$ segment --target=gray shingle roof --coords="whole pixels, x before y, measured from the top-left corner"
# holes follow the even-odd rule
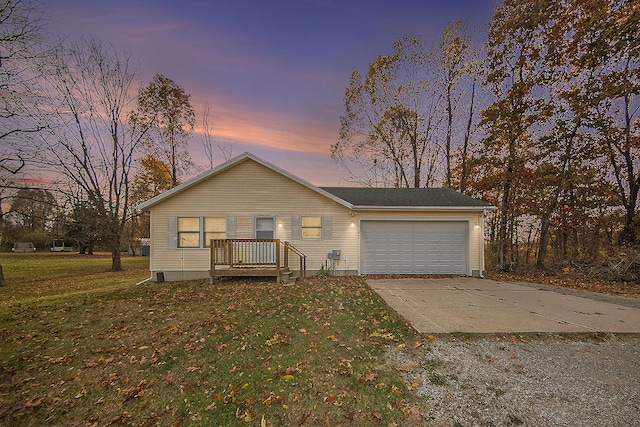
[[[321,189],[330,193],[356,206],[405,207],[435,207],[492,208],[491,204],[455,191],[447,188],[368,188],[346,187],[320,187]]]

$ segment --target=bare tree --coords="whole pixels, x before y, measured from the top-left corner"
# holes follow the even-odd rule
[[[394,43],[394,52],[390,55],[379,55],[369,66],[368,73],[364,79],[358,70],[353,71],[349,85],[345,92],[345,115],[341,117],[340,140],[332,146],[332,158],[349,170],[352,164],[359,169],[351,177],[356,181],[366,185],[375,186],[417,187],[434,185],[440,171],[438,167],[441,151],[437,136],[441,121],[441,97],[435,90],[435,77],[432,68],[428,66],[429,57],[419,37],[408,34]]]
[[[24,169],[26,155],[21,151],[16,139],[18,136],[39,131],[43,128],[36,121],[30,120],[33,116],[29,114],[29,103],[34,100],[30,95],[30,83],[33,77],[32,59],[39,55],[36,50],[42,39],[42,13],[38,2],[26,0],[2,0],[0,4],[0,227],[3,221],[2,201],[6,189],[12,186],[14,177]],[[6,285],[1,264],[0,266],[0,286]]]
[[[94,206],[100,218],[112,256],[112,271],[121,270],[121,244],[122,232],[129,217],[129,181],[135,154],[149,126],[140,128],[138,122],[128,127],[127,120],[128,109],[135,99],[135,94],[131,87],[135,76],[129,55],[118,52],[115,48],[103,46],[99,41],[94,39],[83,41],[67,49],[59,48],[50,66],[49,77],[41,89],[48,98],[50,108],[56,115],[47,132],[40,132],[37,138],[31,139],[44,165],[52,168],[65,177],[71,193],[78,187],[90,205]]]
[[[42,12],[37,8],[38,3],[27,0],[5,0],[0,2],[0,138],[2,149],[2,158],[7,157],[7,150],[12,149],[8,157],[12,159],[26,157],[24,153],[18,153],[18,148],[15,137],[28,133],[37,132],[42,129],[42,123],[34,118],[46,113],[43,109],[33,109],[39,99],[33,95],[32,84],[37,74],[37,69],[34,65],[34,61],[46,54],[38,49],[43,39],[42,32]]]
[[[225,161],[228,161],[232,156],[233,147],[230,145],[224,145],[218,142],[214,142],[212,129],[213,125],[211,122],[211,108],[207,101],[205,103],[202,116],[202,131],[201,140],[206,158],[209,162],[209,169],[213,168],[216,149],[216,146]]]
[[[455,23],[447,25],[443,31],[442,38],[434,59],[438,77],[438,82],[444,98],[446,122],[444,153],[446,167],[445,172],[445,186],[451,188],[452,184],[451,178],[452,142],[454,131],[454,118],[458,116],[457,111],[460,107],[460,101],[462,97],[462,91],[459,86],[462,80],[473,72],[473,61],[471,57],[470,36],[460,20]],[[473,103],[475,99],[475,84],[473,84],[471,95],[471,109],[469,115],[473,115]]]

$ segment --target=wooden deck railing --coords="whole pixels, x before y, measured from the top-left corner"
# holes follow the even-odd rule
[[[229,276],[276,276],[279,282],[283,274],[290,274],[289,262],[290,252],[299,257],[300,278],[306,277],[306,256],[297,249],[287,242],[281,243],[280,239],[211,239],[210,244],[210,277]]]

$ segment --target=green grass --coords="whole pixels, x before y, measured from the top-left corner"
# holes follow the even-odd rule
[[[224,281],[211,285],[206,281],[132,285],[148,276],[145,258],[124,258],[125,273],[108,273],[110,259],[68,257],[45,257],[1,257],[9,286],[0,289],[0,338],[4,344],[0,349],[0,425],[164,425],[323,425],[405,425],[417,399],[396,370],[384,364],[383,355],[387,346],[404,346],[411,338],[410,330],[360,278],[316,278],[289,285],[255,281]]]
[[[0,313],[7,307],[17,304],[45,304],[51,300],[65,298],[75,294],[88,294],[114,290],[136,283],[149,277],[149,257],[129,257],[124,255],[122,259],[123,271],[117,272],[111,272],[111,254],[102,254],[90,256],[67,253],[0,253],[0,263],[3,267],[5,279],[9,285],[5,290],[0,288]]]

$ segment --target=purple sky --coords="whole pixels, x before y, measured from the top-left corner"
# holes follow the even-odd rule
[[[249,151],[316,185],[349,185],[339,167],[330,158],[330,146],[338,139],[339,117],[344,111],[343,95],[353,67],[365,72],[368,65],[378,54],[391,52],[393,42],[408,33],[420,34],[427,43],[437,43],[446,23],[462,19],[467,26],[481,28],[489,22],[495,0],[209,0],[156,1],[152,0],[43,0],[50,31],[69,39],[91,35],[130,51],[140,62],[138,77],[142,84],[148,83],[155,74],[162,74],[173,79],[190,94],[196,111],[200,113],[205,102],[211,105],[214,137],[218,142],[232,144],[234,156]],[[195,133],[189,147],[195,162],[205,165],[199,134]]]

